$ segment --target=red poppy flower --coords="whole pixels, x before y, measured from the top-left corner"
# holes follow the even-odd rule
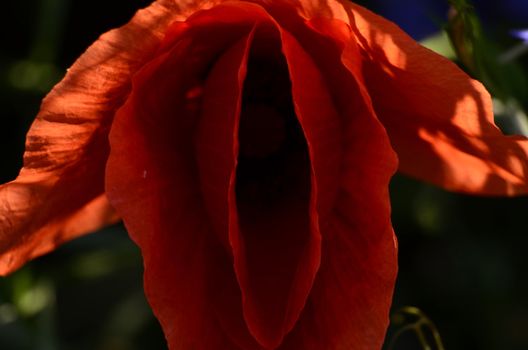
[[[393,24],[352,3],[331,0],[191,1],[159,0],[137,14],[128,25],[105,34],[82,55],[45,100],[27,138],[24,167],[16,180],[0,187],[0,271],[5,274],[62,243],[122,218],[132,238],[140,247],[144,258],[146,295],[165,332],[170,349],[377,349],[383,341],[397,268],[396,243],[391,225],[388,183],[399,162],[399,171],[451,190],[482,194],[518,194],[528,192],[528,140],[503,136],[492,122],[491,100],[484,88],[447,60],[418,45]]]

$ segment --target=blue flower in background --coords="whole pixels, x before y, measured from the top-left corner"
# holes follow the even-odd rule
[[[527,43],[528,43],[528,29],[524,29],[526,30],[520,30],[512,31],[513,36],[514,36],[522,40]]]
[[[397,23],[403,29],[417,40],[422,39],[437,32],[447,20],[448,4],[448,0],[372,0],[368,2],[373,10]],[[528,27],[528,0],[472,0],[476,10],[480,15],[486,29],[492,30],[496,28],[517,28]]]

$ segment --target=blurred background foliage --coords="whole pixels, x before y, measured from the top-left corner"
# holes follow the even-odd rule
[[[400,270],[393,304],[394,310],[385,348],[409,350],[425,348],[425,342],[433,349],[528,350],[528,198],[485,198],[464,196],[446,192],[401,176],[396,176],[391,185],[394,225],[400,244]],[[66,244],[52,254],[41,257],[10,276],[0,279],[0,350],[123,350],[166,349],[162,332],[143,295],[141,256],[120,224]],[[67,67],[103,32],[125,23],[137,9],[149,5],[149,0],[78,1],[70,0],[20,0],[4,2],[0,17],[0,100],[1,112],[0,183],[15,179],[22,162],[24,137],[44,95],[64,74]],[[470,74],[483,81],[494,96],[497,120],[507,133],[528,134],[526,115],[528,108],[528,44],[511,35],[512,30],[528,28],[528,0],[474,0],[474,8],[464,0],[363,0],[358,2],[395,21],[412,36],[430,48],[454,60]]]

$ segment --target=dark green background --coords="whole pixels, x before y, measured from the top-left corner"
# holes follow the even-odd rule
[[[419,308],[435,322],[448,350],[483,349],[528,350],[528,198],[501,199],[470,197],[445,192],[397,175],[391,185],[394,226],[400,242],[400,271],[394,301],[394,309],[410,304]],[[159,326],[144,299],[141,282],[142,265],[138,250],[128,239],[123,227],[118,225],[67,244],[55,252],[38,259],[5,279],[0,279],[0,350],[51,350],[56,349],[89,350],[162,349],[166,348]],[[148,5],[148,0],[75,0],[10,0],[4,2],[0,17],[0,183],[14,179],[21,165],[24,137],[44,95],[62,76],[69,65],[103,32],[125,23],[138,8]],[[395,349],[420,349],[413,333],[409,332],[396,344]],[[513,45],[514,39],[507,39],[507,32],[495,33],[492,37],[499,49],[506,49]],[[401,326],[394,325],[388,337]]]

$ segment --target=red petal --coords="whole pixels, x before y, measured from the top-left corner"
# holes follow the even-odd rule
[[[388,183],[396,168],[396,159],[384,129],[373,113],[372,107],[364,88],[355,78],[351,63],[360,60],[359,52],[352,47],[345,47],[345,43],[351,35],[346,23],[319,18],[307,24],[290,18],[281,23],[299,42],[315,64],[302,66],[297,62],[290,66],[294,72],[297,66],[300,71],[293,82],[297,81],[300,93],[306,93],[306,86],[317,85],[317,102],[310,108],[331,119],[335,112],[340,120],[339,131],[332,131],[333,137],[341,141],[339,173],[333,176],[337,192],[329,212],[320,216],[320,229],[323,241],[321,264],[308,300],[297,324],[280,349],[305,349],[309,350],[330,349],[376,349],[381,347],[388,323],[388,316],[397,268],[396,243],[390,221],[390,203],[388,193]],[[325,189],[317,193],[332,193],[332,188],[320,186]],[[307,138],[310,142],[310,124],[306,124]],[[329,153],[321,152],[322,159],[329,158]],[[314,141],[310,143],[316,147],[322,143]],[[325,167],[321,166],[319,172],[325,174]],[[314,161],[314,171],[318,162]]]
[[[229,166],[226,181],[219,184],[208,182],[217,175],[220,179],[226,174],[222,164],[233,164],[232,142],[234,133],[220,139],[208,132],[206,123],[214,123],[218,117],[222,122],[216,132],[228,131],[238,108],[250,32],[256,16],[247,16],[255,6],[241,4],[227,11],[222,6],[196,14],[186,23],[176,23],[170,32],[179,37],[167,38],[166,43],[172,43],[172,49],[165,49],[161,56],[147,65],[135,76],[133,92],[126,104],[118,112],[110,134],[111,152],[107,167],[107,193],[112,203],[122,216],[131,236],[141,248],[145,266],[145,289],[147,297],[164,330],[171,349],[235,349],[237,344],[244,349],[259,348],[243,323],[240,295],[228,253],[225,248],[222,229],[227,217],[227,191],[229,184]],[[216,151],[217,161],[207,162],[207,151]],[[235,16],[239,25],[232,25],[230,17],[238,8],[240,16]],[[219,163],[220,169],[206,168]],[[206,148],[211,144],[219,149]],[[209,143],[200,142],[205,137]]]
[[[28,260],[52,250],[61,243],[116,221],[116,217],[103,194],[104,168],[108,150],[107,134],[115,111],[121,104],[128,93],[130,73],[136,70],[159,43],[160,33],[173,19],[177,12],[170,12],[160,2],[139,12],[130,23],[123,27],[105,34],[84,53],[69,70],[67,75],[49,94],[44,100],[40,111],[27,136],[24,166],[17,179],[0,187],[0,274],[11,272]]]
[[[351,5],[357,36],[368,58],[364,67],[364,77],[377,113],[387,130],[400,159],[400,171],[451,190],[492,195],[528,193],[528,139],[521,137],[505,137],[494,124],[490,97],[482,85],[469,77],[450,61],[419,45],[392,23],[357,5]]]

